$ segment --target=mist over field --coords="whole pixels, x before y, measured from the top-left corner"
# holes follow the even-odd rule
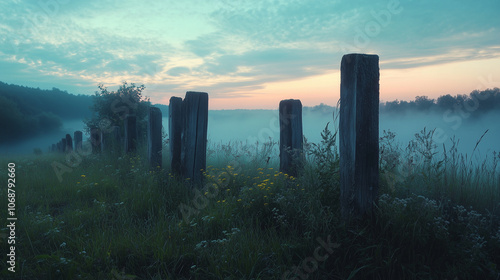
[[[437,152],[442,153],[444,143],[447,150],[452,146],[450,138],[454,136],[459,140],[458,149],[460,153],[466,153],[470,156],[477,142],[486,130],[488,130],[474,152],[474,157],[482,159],[487,155],[491,156],[494,151],[500,151],[500,126],[497,122],[500,118],[500,113],[492,112],[482,114],[475,116],[473,111],[467,118],[461,118],[456,114],[412,112],[400,113],[393,112],[387,113],[381,112],[379,122],[380,138],[384,130],[394,132],[396,136],[396,140],[402,149],[406,147],[411,139],[425,127],[427,131],[435,129],[434,139],[438,145]],[[251,145],[257,142],[262,143],[270,140],[279,142],[279,119],[278,110],[209,110],[208,132],[209,148],[219,144],[227,144],[231,142],[241,142]],[[63,122],[62,128],[57,132],[20,142],[14,145],[0,145],[0,155],[17,154],[32,154],[34,148],[40,148],[45,153],[50,145],[57,142],[68,132],[72,137],[75,130],[84,130],[84,122],[75,119]],[[303,108],[303,133],[309,142],[317,143],[321,141],[321,132],[329,122],[329,129],[334,130],[338,124],[333,122],[335,109],[329,106],[319,105],[321,106]],[[163,127],[168,132],[168,118],[163,116]],[[84,134],[84,139],[89,136]]]
[[[475,157],[479,155],[481,159],[487,154],[491,155],[493,151],[500,151],[500,125],[496,122],[500,117],[500,113],[489,113],[473,118],[472,114],[467,118],[462,118],[460,126],[456,118],[451,121],[452,114],[445,116],[441,113],[407,112],[409,113],[380,113],[379,128],[381,138],[384,130],[394,132],[401,148],[405,148],[411,139],[415,139],[415,134],[426,128],[427,131],[435,129],[434,139],[438,145],[437,152],[442,153],[444,144],[448,151],[452,144],[451,139],[454,135],[458,142],[458,152],[471,155],[477,142],[486,130],[488,131],[481,140],[474,153]],[[208,138],[211,143],[225,143],[229,141],[248,141],[248,144],[252,144],[257,140],[261,142],[268,141],[270,136],[275,142],[279,141],[279,116],[277,110],[223,110],[219,111],[209,111],[209,119]],[[333,115],[334,109],[326,107],[315,109],[305,107],[303,111],[303,133],[309,142],[317,143],[321,141],[321,132],[329,122],[329,129],[334,130],[339,122],[333,122]]]

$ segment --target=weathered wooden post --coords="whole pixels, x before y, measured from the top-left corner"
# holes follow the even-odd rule
[[[182,150],[181,154],[182,172],[183,177],[191,179],[194,182],[201,182],[203,178],[202,171],[206,169],[206,155],[207,139],[208,117],[208,94],[204,92],[194,92],[188,91],[182,104],[183,125],[182,140]]]
[[[72,138],[70,134],[66,134],[66,152],[68,152],[68,153],[72,151],[73,151],[73,145]]]
[[[82,143],[83,135],[82,131],[75,131],[74,134],[74,142],[75,151],[79,152],[82,148]]]
[[[134,152],[136,151],[137,139],[137,135],[136,116],[134,115],[127,115],[124,121],[125,135],[125,152],[127,153]]]
[[[148,117],[148,130],[147,134],[148,138],[148,158],[150,166],[153,170],[157,170],[162,167],[162,114],[160,109],[156,107],[150,107]]]
[[[90,139],[92,146],[92,152],[95,153],[99,153],[101,150],[101,136],[100,129],[96,128],[92,128],[91,131]]]
[[[341,64],[341,80],[340,123],[339,127],[341,202],[341,209],[342,217],[347,220],[351,218],[371,218],[373,214],[373,205],[376,201],[378,192],[379,170],[379,89],[379,59],[378,55],[354,54],[348,54],[343,56]]]
[[[66,138],[62,138],[61,141],[62,152],[64,153],[67,152],[67,145]]]
[[[182,132],[182,98],[178,97],[171,97],[169,105],[169,136],[170,158],[172,174],[181,175],[181,154],[182,146],[181,142]]]
[[[61,141],[58,141],[56,145],[57,149],[57,152],[61,153],[62,151],[62,145]]]
[[[303,137],[302,114],[302,105],[300,100],[288,99],[290,100],[282,100],[279,105],[280,137],[280,143],[279,147],[280,151],[280,171],[295,177],[300,173],[303,166]]]
[[[112,133],[111,131],[111,136],[113,143],[113,152],[118,154],[123,150],[121,136],[121,130],[120,126],[113,126]]]

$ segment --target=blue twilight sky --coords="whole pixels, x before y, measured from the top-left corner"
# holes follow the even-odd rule
[[[170,96],[183,96],[188,89],[209,92],[211,109],[250,108],[277,108],[279,100],[287,98],[300,98],[304,105],[335,104],[339,96],[340,81],[339,65],[343,54],[355,52],[374,53],[380,56],[381,80],[381,100],[412,99],[419,94],[434,97],[444,94],[466,94],[475,89],[500,87],[500,0],[466,1],[395,0],[373,1],[297,0],[241,1],[217,0],[169,1],[127,0],[89,1],[49,0],[32,1],[15,0],[0,2],[0,81],[48,89],[56,87],[74,94],[93,94],[100,82],[114,91],[123,80],[146,85],[145,94],[155,103],[167,104]]]

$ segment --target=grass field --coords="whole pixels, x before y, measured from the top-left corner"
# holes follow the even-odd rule
[[[270,142],[249,146],[244,143],[214,144],[209,145],[207,169],[203,186],[195,186],[170,174],[168,164],[168,146],[164,147],[164,168],[149,169],[143,151],[119,157],[87,154],[67,168],[59,181],[53,168],[54,162],[68,166],[64,155],[50,154],[5,158],[0,159],[0,177],[4,181],[0,205],[6,226],[8,162],[15,162],[16,190],[16,273],[7,270],[8,228],[1,228],[1,279],[500,279],[500,179],[499,154],[495,152],[478,164],[456,152],[455,147],[438,149],[432,139],[432,131],[422,130],[405,149],[394,145],[395,134],[389,132],[383,133],[380,143],[380,195],[373,223],[347,226],[340,218],[339,160],[336,152],[336,133],[324,130],[321,143],[305,145],[307,160],[303,174],[296,178],[279,172],[276,157],[276,143]]]

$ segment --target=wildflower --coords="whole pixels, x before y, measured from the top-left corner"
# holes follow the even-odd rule
[[[87,177],[85,175],[81,175],[82,179],[83,178]]]
[[[236,201],[240,202],[242,201],[242,200],[241,198]]]
[[[222,200],[222,204],[223,203],[227,200]]]
[[[265,206],[269,205],[269,203],[264,203],[264,207]]]

